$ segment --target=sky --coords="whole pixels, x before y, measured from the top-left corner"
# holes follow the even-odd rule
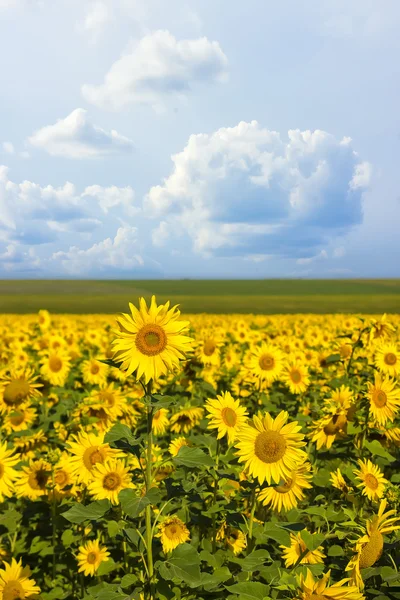
[[[394,0],[197,0],[0,0],[0,278],[119,278],[283,278],[400,277],[400,192],[399,185],[400,133],[400,1]]]

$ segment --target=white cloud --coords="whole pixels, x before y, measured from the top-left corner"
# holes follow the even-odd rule
[[[125,207],[127,214],[134,215],[141,209],[133,204],[135,197],[134,190],[129,186],[122,188],[115,186],[103,187],[99,185],[93,185],[85,188],[83,195],[85,197],[89,196],[97,199],[99,205],[104,213],[107,214],[111,209],[121,205]]]
[[[3,142],[2,147],[4,152],[8,154],[13,154],[15,153],[15,149],[13,144],[10,142]]]
[[[216,41],[211,42],[206,37],[178,41],[169,31],[160,30],[144,36],[138,43],[131,42],[127,50],[111,67],[105,76],[104,83],[98,86],[86,84],[82,87],[83,96],[89,102],[102,108],[114,110],[118,110],[130,104],[139,103],[148,104],[156,108],[162,107],[166,98],[172,95],[184,96],[190,91],[193,84],[204,82],[225,81],[227,77],[227,58]]]
[[[107,26],[114,21],[114,16],[111,7],[105,2],[99,0],[89,4],[83,22],[77,23],[77,30],[82,33],[89,36],[90,42],[95,43],[104,32]]]
[[[256,255],[271,255],[308,260],[318,254],[328,238],[343,234],[362,220],[362,191],[368,185],[370,168],[369,163],[361,163],[352,148],[350,138],[339,140],[324,131],[310,131],[290,130],[286,141],[276,132],[261,128],[255,120],[250,123],[242,122],[231,128],[222,128],[211,134],[191,135],[184,151],[171,157],[175,168],[162,184],[151,188],[144,201],[145,212],[151,216],[164,219],[153,233],[153,243],[161,245],[169,238],[188,235],[196,252],[209,256]]]
[[[87,115],[87,111],[79,107],[71,112],[66,118],[60,119],[53,125],[45,126],[34,133],[28,140],[31,145],[44,150],[51,155],[72,158],[91,158],[115,154],[123,154],[131,152],[133,148],[133,142],[114,130],[108,132],[91,123]]]

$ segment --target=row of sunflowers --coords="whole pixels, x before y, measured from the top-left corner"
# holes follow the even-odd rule
[[[51,315],[44,309],[37,315],[1,316],[0,412],[2,421],[0,451],[0,600],[39,599],[136,600],[265,600],[270,599],[323,600],[398,600],[400,587],[400,471],[400,316],[314,315],[193,315],[183,320],[177,307],[157,304],[154,296],[148,306],[143,298],[118,317],[103,315]]]

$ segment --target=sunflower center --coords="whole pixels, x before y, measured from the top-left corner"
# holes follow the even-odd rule
[[[89,552],[87,555],[86,559],[87,563],[91,564],[95,564],[97,559],[97,554],[94,552]]]
[[[292,382],[296,384],[301,382],[301,373],[297,370],[295,370],[291,372],[291,376]]]
[[[363,548],[360,554],[359,561],[359,565],[361,569],[373,566],[380,557],[382,553],[384,540],[382,535],[379,531],[375,531],[371,533],[368,541]]]
[[[2,591],[2,596],[3,600],[22,600],[26,598],[25,592],[21,584],[18,580],[9,580],[5,585]]]
[[[31,488],[37,490],[44,490],[46,486],[49,477],[49,473],[43,469],[33,472],[29,475],[28,482]]]
[[[13,405],[18,404],[23,400],[29,395],[29,385],[27,381],[19,379],[10,382],[6,387],[3,393],[3,398],[5,403],[9,406]]]
[[[343,415],[335,415],[331,420],[324,428],[324,433],[327,435],[334,435],[337,433],[343,428],[347,421],[346,417]]]
[[[20,413],[17,415],[13,416],[9,418],[11,424],[15,426],[19,426],[20,425],[24,422],[25,418],[25,413]]]
[[[67,484],[68,480],[68,475],[65,471],[61,470],[59,470],[55,475],[55,483],[61,487],[65,486]]]
[[[258,434],[257,439],[256,437],[254,451],[256,456],[264,463],[274,463],[279,461],[285,453],[286,447],[286,442],[283,436],[277,432],[273,431],[266,431]]]
[[[103,487],[108,490],[112,491],[117,489],[120,487],[121,483],[121,478],[118,473],[114,472],[110,473],[109,473],[104,477],[103,482]]]
[[[269,354],[264,354],[259,357],[259,365],[262,370],[271,370],[273,369],[275,365],[275,361],[274,357]]]
[[[366,475],[364,480],[366,486],[373,490],[375,490],[378,488],[379,484],[378,480],[377,479],[373,474],[369,473],[367,474]]]
[[[51,371],[55,372],[59,372],[62,368],[62,361],[59,357],[55,356],[51,356],[49,360],[49,367]]]
[[[232,408],[226,407],[222,409],[221,413],[222,419],[227,426],[229,427],[233,427],[235,426],[237,421],[237,417],[236,413]]]
[[[206,356],[211,356],[214,352],[216,348],[216,345],[214,341],[212,340],[207,340],[204,344],[203,351]]]
[[[136,335],[135,342],[137,350],[146,356],[154,356],[160,354],[165,348],[167,344],[167,337],[163,328],[156,324],[147,324],[140,329]]]
[[[98,446],[94,446],[86,449],[83,455],[83,461],[87,469],[91,470],[94,465],[99,462],[103,463],[104,458]]]
[[[387,397],[386,393],[382,390],[376,391],[373,397],[374,404],[379,408],[380,408],[384,407],[387,403]]]
[[[177,422],[178,424],[182,426],[191,424],[192,421],[190,417],[186,415],[182,415],[178,417]]]
[[[181,529],[177,523],[172,523],[165,528],[164,532],[166,536],[170,539],[175,539],[180,535],[181,531]]]
[[[387,365],[392,366],[396,364],[397,360],[397,358],[395,354],[391,352],[390,352],[386,354],[384,358],[384,361]]]
[[[279,493],[286,493],[290,491],[293,486],[295,481],[293,478],[289,478],[280,485],[275,487],[274,490]]]
[[[109,392],[105,391],[101,391],[99,394],[99,400],[104,402],[110,407],[114,406],[115,404],[115,399],[113,394]]]
[[[96,364],[92,364],[90,370],[92,375],[93,374],[98,374],[100,369],[98,365]]]

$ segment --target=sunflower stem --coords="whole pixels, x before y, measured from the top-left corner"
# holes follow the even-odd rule
[[[250,516],[248,528],[248,535],[249,539],[248,542],[248,549],[247,553],[248,555],[251,551],[253,546],[252,537],[253,539],[253,530],[254,516],[256,505],[256,487],[254,487],[251,494],[250,503]]]
[[[216,453],[215,458],[215,470],[214,485],[212,507],[216,504],[217,499],[218,487],[218,480],[217,471],[219,463],[220,445],[220,441],[221,440],[217,439]],[[216,525],[217,521],[217,515],[213,512],[212,521],[212,550],[214,554],[216,551],[216,545],[217,529]]]
[[[153,440],[152,433],[152,424],[154,411],[151,402],[152,381],[151,379],[147,385],[147,397],[149,403],[147,407],[147,439],[146,466],[145,477],[146,493],[150,490],[152,483],[152,444]],[[151,517],[151,506],[147,505],[145,509],[146,538],[147,554],[147,563],[150,594],[150,599],[153,598],[153,584],[154,570],[153,563],[152,540],[153,535]]]

